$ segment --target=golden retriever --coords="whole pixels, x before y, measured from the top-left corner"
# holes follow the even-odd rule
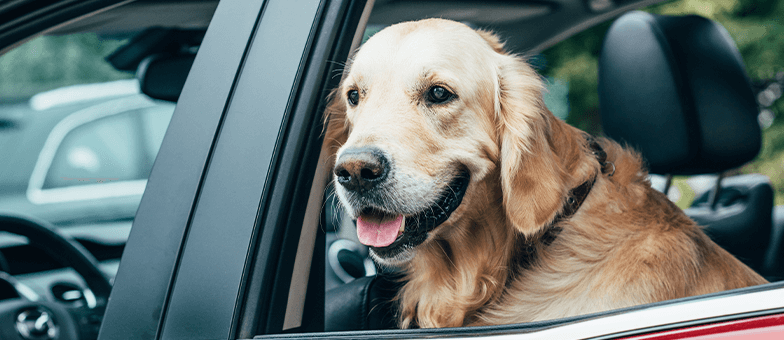
[[[695,223],[661,193],[652,189],[639,155],[605,138],[594,138],[554,117],[543,104],[541,77],[520,58],[505,52],[496,35],[447,20],[431,19],[389,26],[369,39],[350,62],[327,110],[326,144],[333,156],[336,194],[350,217],[357,220],[358,239],[370,247],[373,258],[379,265],[399,267],[406,279],[397,297],[400,327],[444,327],[515,323],[572,316],[764,283],[764,279],[710,240]]]

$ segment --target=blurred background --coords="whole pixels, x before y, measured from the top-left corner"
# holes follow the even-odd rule
[[[118,71],[103,59],[113,51],[127,42],[127,37],[100,37],[92,33],[58,36],[45,36],[36,38],[0,56],[0,104],[7,104],[24,102],[38,93],[70,85],[93,83],[132,78],[134,73]]]

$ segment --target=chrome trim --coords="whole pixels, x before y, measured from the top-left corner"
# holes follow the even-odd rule
[[[47,138],[37,160],[31,175],[26,194],[29,201],[35,204],[57,203],[102,198],[141,195],[146,187],[147,179],[129,181],[107,182],[47,189],[42,189],[47,174],[59,147],[66,135],[75,128],[90,122],[112,115],[134,110],[154,107],[155,103],[142,95],[138,96],[119,98],[80,110],[71,114],[58,123],[53,129]]]
[[[485,339],[559,339],[564,340],[575,339],[593,339],[601,337],[618,336],[628,336],[632,334],[621,334],[657,327],[677,326],[689,322],[696,322],[731,316],[784,308],[784,287],[768,290],[745,293],[716,296],[698,300],[692,300],[663,305],[653,306],[649,308],[585,320],[545,329],[523,333],[509,334],[485,335],[478,333],[455,338],[468,340]]]

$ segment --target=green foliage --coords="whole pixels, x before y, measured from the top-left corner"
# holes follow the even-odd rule
[[[780,120],[776,120],[773,125],[766,129],[763,134],[762,149],[756,159],[750,163],[741,168],[742,173],[760,173],[769,177],[773,185],[775,193],[775,201],[776,205],[784,204],[784,176],[782,176],[782,167],[784,164],[784,121]],[[779,110],[782,110],[780,104]]]
[[[603,23],[576,35],[543,52],[547,65],[546,69],[542,70],[543,75],[560,81],[569,85],[568,99],[570,111],[566,121],[570,124],[595,135],[600,133],[600,123],[597,87],[598,77],[598,56],[604,35],[611,23]]]
[[[124,41],[103,39],[94,34],[87,33],[64,36],[42,36],[29,41],[5,54],[0,57],[0,101],[22,100],[40,92],[74,84],[92,83],[129,78],[134,74],[118,71],[111,67],[103,58],[125,42]]]
[[[724,26],[735,41],[746,65],[747,71],[753,83],[764,84],[784,74],[784,1],[774,0],[680,0],[651,6],[642,10],[655,14],[672,15],[684,15],[695,14],[715,20]],[[582,32],[543,52],[547,65],[541,72],[546,76],[567,84],[569,88],[568,100],[569,114],[566,120],[572,125],[594,134],[601,134],[597,87],[597,59],[604,35],[611,24],[605,23]],[[763,131],[763,149],[755,161],[740,170],[745,173],[763,173],[771,179],[776,190],[776,204],[784,204],[784,178],[781,174],[784,164],[784,98],[779,98],[768,109],[772,111],[775,118],[772,125]]]

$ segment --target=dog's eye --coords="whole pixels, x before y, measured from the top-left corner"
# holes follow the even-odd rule
[[[358,104],[359,98],[359,94],[357,90],[350,90],[349,92],[348,90],[347,97],[348,101],[351,106],[355,106]]]
[[[434,86],[429,89],[427,93],[426,98],[429,103],[436,104],[441,104],[449,101],[454,98],[454,94],[453,94],[443,87],[439,86]]]

